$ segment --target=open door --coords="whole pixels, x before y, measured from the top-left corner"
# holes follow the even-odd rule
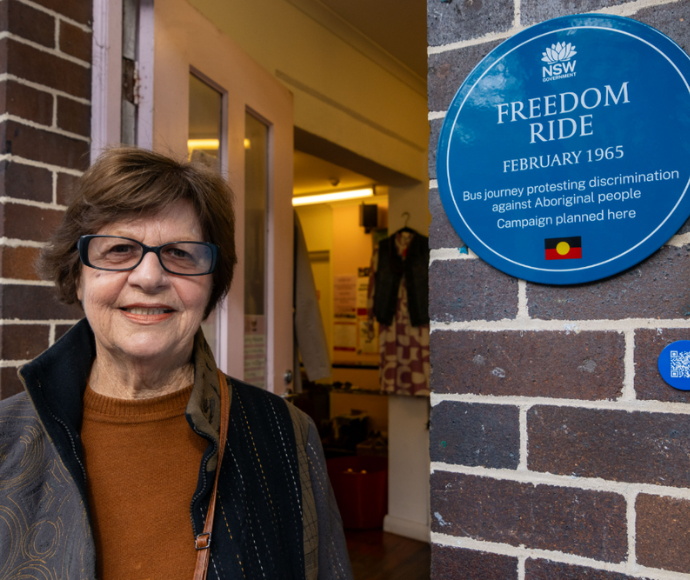
[[[183,0],[165,0],[149,6],[149,14],[142,14],[142,22],[153,19],[152,68],[142,63],[143,70],[152,70],[152,101],[148,108],[151,120],[151,145],[154,150],[178,157],[189,155],[216,168],[227,178],[235,194],[237,266],[231,291],[222,308],[211,316],[204,326],[205,332],[214,349],[219,367],[231,375],[279,394],[292,382],[293,330],[293,216],[291,203],[293,172],[293,141],[292,94],[252,60],[233,42]],[[140,103],[140,125],[146,124],[146,103]]]

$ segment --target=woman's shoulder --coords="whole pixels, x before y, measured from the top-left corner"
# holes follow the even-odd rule
[[[310,427],[313,423],[309,416],[282,397],[258,387],[249,384],[226,375],[226,379],[234,392],[244,398],[250,398],[257,402],[260,401],[274,408],[280,409],[289,416],[295,435],[296,440],[302,447],[306,445]]]

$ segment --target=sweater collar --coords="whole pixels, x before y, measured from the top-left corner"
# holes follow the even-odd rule
[[[83,413],[83,396],[96,351],[94,335],[86,319],[82,319],[49,349],[20,369],[19,375],[45,429],[75,479],[83,485],[85,477],[80,433]],[[215,442],[219,440],[220,422],[220,383],[214,358],[200,328],[194,338],[194,385],[186,410],[187,419],[191,427],[200,434]],[[215,470],[216,458],[215,452],[206,464],[207,471]],[[232,389],[229,381],[229,391],[232,396]]]

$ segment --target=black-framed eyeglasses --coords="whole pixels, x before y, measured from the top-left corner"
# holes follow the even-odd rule
[[[171,242],[158,246],[148,246],[136,240],[124,237],[104,235],[85,235],[80,237],[77,246],[82,264],[95,269],[110,271],[126,271],[135,269],[141,262],[147,253],[152,252],[156,254],[163,269],[172,274],[184,276],[199,276],[212,273],[216,266],[218,247],[212,243],[183,241],[179,242]]]

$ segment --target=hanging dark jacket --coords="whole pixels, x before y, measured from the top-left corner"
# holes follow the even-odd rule
[[[429,324],[428,303],[428,283],[429,247],[428,238],[420,234],[415,233],[408,247],[405,259],[398,254],[395,241],[396,234],[382,240],[378,247],[378,261],[375,278],[373,313],[380,324],[389,325],[393,324],[397,308],[397,299],[400,284],[404,274],[408,300],[408,307],[411,325],[418,326]]]
[[[280,579],[351,579],[351,572],[337,507],[328,480],[320,443],[312,421],[281,398],[228,377],[231,402],[228,438],[220,477],[216,508],[228,518],[216,518],[210,551],[209,579],[271,578]],[[96,554],[90,522],[81,438],[82,398],[95,354],[94,338],[88,323],[83,319],[52,347],[19,371],[26,392],[0,402],[0,513],[4,514],[0,532],[0,579],[39,575],[44,568],[57,578],[95,579]],[[198,483],[190,508],[194,535],[202,530],[216,468],[219,433],[220,388],[215,362],[201,331],[197,332],[194,347],[195,380],[186,415],[191,428],[209,442],[201,462]],[[151,538],[151,542],[165,542],[165,538]]]

